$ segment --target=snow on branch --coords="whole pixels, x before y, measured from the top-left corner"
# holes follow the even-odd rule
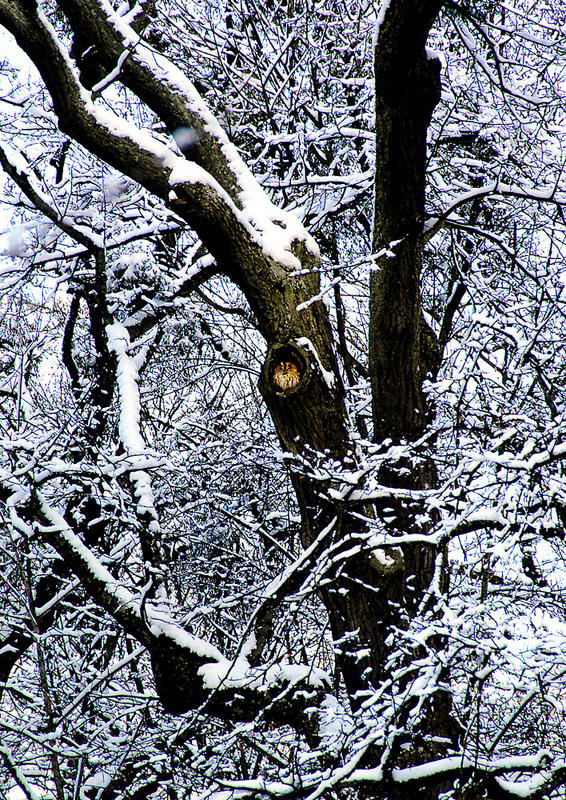
[[[101,249],[103,245],[102,238],[84,226],[78,225],[70,220],[68,216],[62,216],[57,210],[53,208],[51,199],[40,190],[35,184],[31,168],[21,152],[5,142],[0,142],[0,164],[4,170],[39,211],[65,233],[89,251]]]
[[[36,529],[68,562],[75,573],[81,580],[91,595],[113,616],[121,622],[128,631],[143,638],[139,602],[131,591],[119,582],[72,530],[62,515],[48,503],[41,493],[37,492],[30,498],[34,512]]]
[[[130,464],[135,467],[137,463],[148,465],[147,457],[152,455],[143,438],[140,427],[140,400],[138,382],[138,372],[134,358],[129,355],[130,337],[126,328],[119,322],[107,326],[108,344],[109,350],[117,355],[117,382],[120,400],[119,433]],[[159,533],[159,525],[150,478],[146,469],[134,469],[130,474],[138,502],[137,511],[140,517],[149,519],[149,528],[152,534]]]
[[[294,242],[301,242],[316,258],[319,254],[318,247],[295,215],[277,208],[263,190],[190,80],[170,60],[141,40],[139,36],[106,0],[97,3],[77,2],[65,0],[61,3],[72,24],[90,28],[97,37],[97,46],[106,62],[120,64],[119,76],[121,81],[135,92],[165,123],[185,156],[195,168],[199,168],[199,181],[203,182],[203,173],[208,174],[208,180],[216,192],[221,186],[240,213],[239,219],[267,257],[294,270],[300,266],[292,251]],[[182,169],[176,174],[171,173],[170,185],[191,181],[195,177],[183,177]]]
[[[397,784],[421,784],[431,780],[442,781],[448,778],[458,778],[462,781],[471,776],[498,790],[497,796],[509,800],[539,796],[539,792],[550,787],[559,785],[566,772],[566,763],[558,762],[550,768],[551,756],[545,749],[533,755],[508,757],[490,760],[471,755],[461,754],[444,758],[410,767],[392,769],[390,779]],[[384,770],[381,766],[373,768],[363,768],[354,770],[343,782],[350,785],[381,783],[384,779]],[[536,772],[530,779],[522,780],[517,778],[509,779],[502,776],[515,773]]]
[[[261,225],[255,226],[250,222],[257,211],[265,206],[265,197],[255,203],[253,210],[236,220],[234,212],[237,207],[228,194],[207,170],[179,154],[173,141],[169,147],[151,134],[108,109],[97,105],[90,94],[81,85],[75,68],[47,18],[38,7],[34,12],[28,8],[16,9],[4,0],[0,0],[0,22],[13,33],[22,49],[32,55],[51,96],[61,130],[67,132],[85,147],[162,199],[171,201],[172,186],[182,185],[184,196],[192,199],[195,209],[206,204],[206,219],[216,234],[239,231],[240,238],[249,240],[251,234],[261,238]],[[285,238],[281,228],[270,219],[270,230],[278,249],[285,250],[290,244],[289,235]],[[176,204],[176,209],[182,217],[184,209]],[[288,256],[296,261],[289,251]],[[188,215],[194,222],[195,216]]]
[[[28,497],[11,495],[13,503],[27,505],[26,514],[33,518],[35,530],[53,547],[66,562],[95,602],[107,611],[123,629],[148,649],[153,659],[158,695],[170,712],[179,713],[206,703],[212,714],[227,720],[252,720],[265,711],[269,719],[291,725],[300,730],[317,728],[312,712],[321,707],[330,685],[330,678],[324,671],[307,664],[278,663],[267,666],[251,666],[244,650],[234,659],[226,658],[217,647],[187,631],[166,612],[150,602],[143,603],[143,592],[134,591],[113,575],[73,531],[64,518],[39,491]],[[168,692],[173,692],[174,704],[168,701]],[[160,680],[159,675],[164,669],[166,678]]]
[[[74,532],[60,513],[52,507],[41,493],[35,492],[30,502],[34,508],[35,526],[41,536],[51,543],[67,562],[96,602],[103,606],[121,625],[139,641],[151,649],[155,638],[164,637],[203,660],[223,664],[227,661],[216,647],[186,631],[167,614],[153,607],[151,603],[145,604],[145,621],[141,614],[142,597],[115,578],[112,574]]]
[[[546,186],[541,189],[505,184],[498,180],[493,180],[485,185],[462,193],[454,199],[449,207],[440,216],[429,219],[425,225],[424,236],[427,241],[433,237],[451,217],[458,208],[474,200],[488,197],[497,198],[510,197],[528,200],[539,203],[550,203],[563,208],[566,204],[566,195],[557,191],[557,185]]]

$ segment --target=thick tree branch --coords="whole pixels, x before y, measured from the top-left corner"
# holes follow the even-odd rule
[[[302,669],[304,676],[297,679],[296,670],[275,672],[259,667],[252,670],[248,665],[247,674],[241,675],[241,664],[236,671],[237,678],[231,679],[231,672],[236,667],[213,646],[193,636],[166,616],[149,606],[142,612],[143,598],[133,594],[105,568],[69,527],[64,518],[50,506],[39,493],[33,493],[27,504],[27,513],[39,535],[57,551],[91,597],[114,618],[121,628],[146,648],[151,656],[157,691],[166,710],[174,714],[201,707],[220,719],[232,721],[251,721],[261,717],[267,722],[290,725],[309,738],[316,734],[317,720],[308,710],[320,705],[327,692],[328,680],[323,673],[307,666]],[[211,680],[205,677],[210,668],[215,677]]]
[[[94,48],[97,60],[109,72],[119,64],[116,77],[126,86],[134,91],[138,97],[162,119],[173,137],[178,133],[179,145],[185,156],[206,170],[225,190],[237,206],[243,208],[240,196],[249,182],[255,182],[248,169],[188,78],[152,47],[145,43],[126,21],[117,14],[106,0],[58,0],[58,4],[68,18],[75,35],[87,40],[90,51]],[[191,143],[184,145],[184,138]]]
[[[164,200],[194,228],[223,271],[232,276],[245,293],[263,334],[268,341],[288,339],[292,335],[306,335],[320,347],[329,340],[330,329],[322,302],[313,303],[297,313],[297,308],[318,294],[318,250],[296,218],[279,211],[270,202],[241,161],[228,147],[226,138],[214,127],[215,157],[225,162],[226,169],[236,169],[241,179],[245,178],[236,202],[216,179],[214,173],[226,182],[213,158],[201,159],[213,172],[208,171],[194,162],[189,162],[153,137],[96,105],[82,86],[53,29],[41,11],[23,0],[0,0],[0,21],[14,36],[36,65],[52,98],[61,129],[93,153]],[[338,370],[331,348],[327,345],[319,355],[326,369]],[[158,70],[159,79],[167,84],[168,76],[177,74],[175,69],[166,61]],[[163,101],[156,111],[167,119],[172,102],[165,87]],[[174,87],[177,102],[181,103],[181,89],[191,92],[191,84]],[[137,77],[143,84],[152,82],[145,68]],[[103,27],[106,37],[115,29],[106,22]],[[212,118],[206,117],[205,128],[213,128]]]

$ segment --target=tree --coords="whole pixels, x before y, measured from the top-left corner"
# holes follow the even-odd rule
[[[5,197],[21,226],[10,234],[3,280],[2,499],[4,506],[5,626],[0,660],[6,740],[1,752],[11,783],[33,798],[36,786],[58,798],[325,796],[416,797],[558,797],[564,783],[562,567],[564,500],[562,209],[562,10],[550,4],[443,3],[438,0],[389,0],[373,12],[365,3],[214,4],[112,4],[104,0],[0,0],[0,21],[36,70],[26,83],[27,61],[6,67],[0,162],[11,182]],[[265,186],[255,180],[240,153],[245,153]],[[367,289],[369,315],[355,295]],[[374,79],[369,77],[372,26]]]

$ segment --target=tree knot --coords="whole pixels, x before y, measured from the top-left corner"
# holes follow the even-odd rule
[[[295,392],[304,387],[311,374],[309,354],[304,349],[291,342],[281,345],[273,345],[268,352],[263,368],[260,380],[267,391],[280,396],[286,396]]]

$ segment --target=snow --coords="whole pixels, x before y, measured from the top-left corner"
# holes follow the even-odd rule
[[[199,668],[198,673],[202,676],[204,685],[210,689],[215,689],[220,687],[229,688],[247,687],[264,690],[277,685],[290,686],[301,683],[316,689],[328,688],[331,683],[330,677],[324,670],[307,665],[277,663],[267,668],[263,667],[251,667],[245,657],[241,655],[233,660],[227,659],[220,655],[213,663],[205,664]]]
[[[295,344],[300,347],[302,347],[310,352],[313,356],[317,365],[321,375],[329,389],[335,389],[336,379],[333,373],[325,369],[321,362],[320,357],[316,349],[310,339],[306,337],[301,337],[295,340]]]
[[[195,163],[180,157],[172,153],[168,153],[163,161],[163,165],[171,169],[168,180],[169,185],[173,187],[178,184],[198,184],[209,187],[213,191],[221,196],[226,203],[233,207],[234,212],[238,212],[228,194],[215,179],[211,177],[209,173]]]
[[[317,294],[312,296],[312,297],[296,306],[296,310],[299,312],[307,308],[314,303],[320,300],[324,300],[327,294],[334,286],[338,285],[342,281],[341,276],[334,279]]]
[[[298,218],[290,213],[280,211],[274,206],[258,184],[254,190],[249,188],[239,195],[243,207],[239,209],[228,193],[205,169],[169,151],[165,153],[159,152],[163,165],[171,170],[168,179],[171,189],[169,200],[176,200],[179,196],[174,187],[178,185],[199,185],[207,187],[230,211],[233,216],[241,223],[250,237],[262,250],[266,257],[291,270],[300,269],[301,263],[291,250],[294,241],[304,241],[310,251],[318,257],[319,253],[314,241],[307,237],[304,229]]]
[[[198,118],[203,133],[213,138],[218,144],[226,163],[240,190],[238,195],[239,217],[250,235],[258,242],[266,256],[292,270],[301,265],[291,249],[294,241],[301,241],[317,259],[320,254],[316,242],[306,231],[299,219],[292,213],[283,211],[274,205],[261,187],[216,119],[209,110],[192,83],[178,68],[147,44],[139,41],[139,37],[113,9],[107,1],[103,0],[102,7],[109,21],[123,38],[124,47],[131,50],[130,56],[146,69],[186,106],[188,113]],[[90,110],[102,124],[107,125],[117,136],[127,136],[149,152],[154,151],[160,160],[174,168],[170,157],[151,135],[142,132],[94,106],[89,99],[85,98]],[[187,173],[189,183],[196,179],[201,183],[204,179],[203,172]],[[216,189],[218,183],[205,172],[207,185]],[[181,128],[180,139],[177,143],[180,147],[187,136],[186,128]],[[172,185],[183,182],[177,177],[183,173],[180,164]],[[186,164],[185,159],[178,159]]]
[[[11,788],[7,795],[7,800],[43,800],[44,796],[39,787],[34,786],[28,781],[26,776],[14,760],[10,751],[6,746],[0,744],[0,753],[9,765],[19,786]],[[7,785],[2,788],[8,790]]]
[[[113,774],[108,770],[100,770],[87,777],[83,785],[81,792],[82,796],[89,796],[85,793],[90,789],[97,789],[101,790],[109,786]]]
[[[120,56],[114,69],[100,81],[92,87],[92,94],[95,95],[102,93],[102,91],[119,77],[123,64],[130,54],[130,49],[125,49]]]
[[[551,777],[551,773],[546,772],[524,781],[514,781],[502,779],[497,777],[496,780],[500,787],[509,793],[519,798],[528,798],[533,796],[546,785]]]
[[[378,563],[384,566],[391,566],[396,564],[395,560],[390,556],[382,549],[382,548],[378,547],[372,550],[372,554]]]
[[[205,664],[199,668],[198,673],[202,676],[204,685],[210,689],[216,689],[222,685],[225,688],[237,686],[249,685],[249,674],[250,668],[247,659],[240,657],[233,661],[221,657],[215,662]]]
[[[540,751],[534,755],[510,757],[501,759],[487,760],[464,755],[450,756],[407,768],[394,768],[391,772],[392,779],[398,783],[405,783],[421,781],[427,778],[447,772],[455,772],[469,768],[477,768],[490,772],[502,772],[535,769],[540,768],[542,762],[548,759],[549,755],[547,751]],[[518,797],[528,797],[544,782],[537,776],[529,781],[521,782],[497,780],[504,785]],[[368,781],[380,781],[383,777],[383,771],[381,767],[354,770],[351,775],[349,780],[353,783]],[[527,788],[529,793],[522,793]]]
[[[140,427],[140,402],[138,382],[138,372],[135,361],[128,353],[130,345],[130,337],[126,328],[120,323],[114,323],[107,326],[108,346],[110,351],[116,354],[118,363],[117,370],[117,382],[120,399],[120,411],[119,428],[121,440],[131,461],[132,466],[136,466],[136,458],[148,456],[148,448],[141,434]],[[159,531],[158,517],[148,471],[139,469],[130,473],[138,500],[137,510],[141,516],[151,516],[150,530],[156,533]]]
[[[104,178],[104,183],[103,188],[104,196],[107,201],[112,201],[117,199],[127,191],[127,185],[124,176],[120,173],[114,173]]]
[[[373,41],[374,49],[377,44],[378,39],[380,30],[385,18],[385,16],[391,4],[391,0],[380,0],[378,11],[375,23]]]
[[[343,738],[354,730],[354,722],[352,717],[343,707],[334,695],[328,694],[320,705],[319,734],[324,743],[324,748],[328,751],[342,746]]]
[[[39,529],[46,532],[51,531],[56,532],[63,537],[89,569],[91,573],[100,583],[104,584],[107,592],[111,594],[124,606],[137,611],[139,604],[130,591],[117,582],[113,575],[108,571],[70,528],[63,517],[54,509],[50,506],[41,494],[36,493],[42,513],[47,521],[51,523],[50,527],[38,524]]]
[[[200,657],[213,659],[215,663],[220,663],[224,664],[226,660],[222,654],[215,646],[196,636],[188,632],[173,620],[159,610],[153,607],[151,603],[145,605],[147,620],[151,633],[156,636],[164,635],[176,642],[180,646],[186,648]]]

